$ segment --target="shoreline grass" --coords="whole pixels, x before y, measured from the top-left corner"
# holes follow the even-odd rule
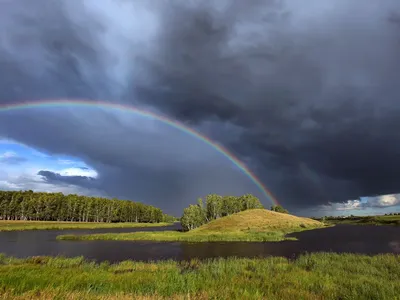
[[[193,243],[198,242],[277,242],[287,240],[298,240],[294,237],[288,237],[285,235],[292,233],[315,229],[320,229],[320,227],[298,228],[286,231],[269,231],[263,232],[251,231],[221,232],[201,232],[191,231],[187,232],[171,231],[146,232],[118,233],[91,234],[83,235],[76,235],[72,234],[66,235],[61,235],[57,236],[57,240],[82,241],[108,240],[119,241],[147,241],[170,242],[189,242]]]
[[[116,264],[103,263],[97,264],[86,260],[82,257],[71,258],[55,257],[35,257],[20,259],[0,255],[0,299],[175,299],[294,299],[380,299],[400,300],[400,255],[386,254],[372,256],[352,254],[316,253],[303,255],[293,261],[282,257],[256,258],[237,258],[182,261],[140,262],[126,261]]]
[[[86,222],[71,222],[49,221],[16,221],[0,220],[0,231],[11,231],[34,230],[52,230],[75,229],[90,229],[113,228],[137,228],[156,227],[169,226],[174,224],[172,223],[108,223]]]

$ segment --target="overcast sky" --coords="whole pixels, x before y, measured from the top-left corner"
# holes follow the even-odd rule
[[[84,1],[0,0],[0,105],[47,99],[89,99],[129,105],[159,113],[184,123],[224,146],[241,159],[286,208],[292,212],[307,215],[362,214],[400,211],[400,140],[400,1],[350,0],[158,1],[90,0]],[[156,121],[138,115],[101,108],[54,107],[0,111],[0,189],[27,189],[115,197],[140,201],[161,207],[167,212],[179,215],[184,207],[209,193],[234,194],[254,193],[268,208],[271,203],[251,180],[230,161],[210,146],[188,134]]]

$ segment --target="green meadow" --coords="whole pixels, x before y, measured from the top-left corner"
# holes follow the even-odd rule
[[[121,228],[156,227],[172,225],[174,223],[127,223],[129,222],[123,223],[88,222],[68,222],[46,221],[12,221],[0,220],[0,231],[8,231],[31,230],[45,230],[78,229],[88,229],[111,228]]]
[[[386,215],[368,216],[352,216],[344,218],[335,217],[331,217],[325,218],[324,222],[328,223],[329,224],[343,224],[366,225],[395,225],[400,226],[400,214],[394,214],[390,215]]]
[[[51,257],[35,257],[24,259],[18,259],[0,255],[0,299],[159,299],[283,299],[287,300],[308,299],[363,299],[396,300],[400,299],[400,256],[391,254],[372,256],[348,254],[319,253],[300,256],[296,261],[278,257],[259,259],[236,258],[207,260],[203,261],[195,260],[183,262],[169,261],[150,263],[127,261],[116,264],[103,263],[99,264],[87,261],[82,257],[73,258]]]

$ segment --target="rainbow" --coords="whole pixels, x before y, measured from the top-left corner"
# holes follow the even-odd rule
[[[196,131],[180,122],[159,114],[145,110],[137,108],[133,106],[122,104],[111,103],[103,101],[94,101],[77,99],[69,100],[59,99],[61,100],[43,100],[10,104],[4,104],[0,105],[0,112],[37,108],[60,107],[76,106],[79,107],[96,107],[134,113],[147,118],[154,119],[175,128],[200,140],[212,147],[231,161],[239,169],[257,186],[264,196],[274,204],[279,205],[278,201],[274,196],[257,177],[253,172],[249,169],[232,153],[222,146]]]

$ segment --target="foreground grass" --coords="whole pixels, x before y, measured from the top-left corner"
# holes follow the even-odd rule
[[[400,226],[400,215],[384,215],[382,216],[357,216],[340,219],[326,219],[325,222],[329,224],[346,224],[367,225],[395,225]]]
[[[190,242],[245,241],[250,242],[281,241],[287,239],[295,239],[285,237],[285,234],[324,227],[324,224],[317,221],[305,218],[300,218],[295,216],[273,212],[262,209],[254,209],[245,211],[215,220],[196,229],[187,232],[171,231],[148,232],[92,234],[86,235],[62,235],[57,237],[57,239],[64,240],[123,240],[136,241],[140,240],[155,241],[175,241]]]
[[[279,257],[259,259],[246,259],[238,258],[183,262],[168,261],[153,263],[126,261],[113,265],[106,263],[97,264],[86,261],[82,258],[40,257],[21,259],[0,256],[0,299],[130,299],[134,297],[138,299],[267,299],[381,299],[400,300],[400,256],[390,254],[374,256],[347,254],[317,253],[319,254],[304,255],[293,261]]]
[[[110,228],[125,228],[148,227],[155,227],[172,225],[174,223],[106,223],[84,222],[68,222],[46,221],[10,221],[0,220],[0,231],[7,231],[30,230],[44,230],[77,229],[87,229]]]

